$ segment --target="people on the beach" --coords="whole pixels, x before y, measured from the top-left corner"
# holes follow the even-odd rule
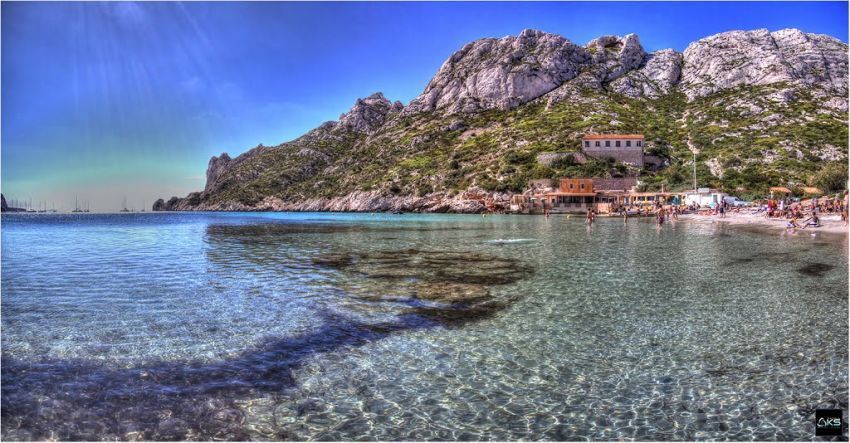
[[[786,223],[786,228],[791,229],[795,229],[800,227],[798,223],[797,222],[797,218],[795,217]]]
[[[803,230],[804,229],[808,227],[820,227],[820,221],[818,217],[816,212],[813,211],[813,213],[811,217],[804,222]]]

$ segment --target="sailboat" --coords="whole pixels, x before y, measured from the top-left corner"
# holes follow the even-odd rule
[[[119,211],[124,213],[128,212],[131,212],[127,207],[126,197],[124,197],[122,203],[122,209]]]
[[[75,209],[71,211],[74,213],[78,213],[83,212],[80,208],[79,206],[77,197],[75,195]]]

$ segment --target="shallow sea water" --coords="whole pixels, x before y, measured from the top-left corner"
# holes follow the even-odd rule
[[[518,439],[753,440],[813,440],[815,408],[848,408],[848,238],[803,234],[797,236],[685,221],[656,228],[650,220],[601,219],[589,230],[580,217],[271,213],[149,214],[3,215],[2,226],[2,436],[3,440],[82,439],[514,440]]]

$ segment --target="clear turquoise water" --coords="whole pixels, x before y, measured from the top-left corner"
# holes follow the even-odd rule
[[[813,410],[819,407],[848,407],[848,253],[846,237],[777,234],[683,221],[658,228],[649,220],[600,219],[590,230],[576,217],[348,214],[151,214],[4,215],[2,219],[2,438],[7,439],[381,439],[385,440],[464,439],[812,440],[814,435]]]

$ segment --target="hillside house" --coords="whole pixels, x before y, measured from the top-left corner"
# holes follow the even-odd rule
[[[639,134],[590,134],[582,137],[582,152],[588,156],[598,158],[612,158],[616,161],[639,167],[643,167],[645,162],[644,153],[644,136]]]

